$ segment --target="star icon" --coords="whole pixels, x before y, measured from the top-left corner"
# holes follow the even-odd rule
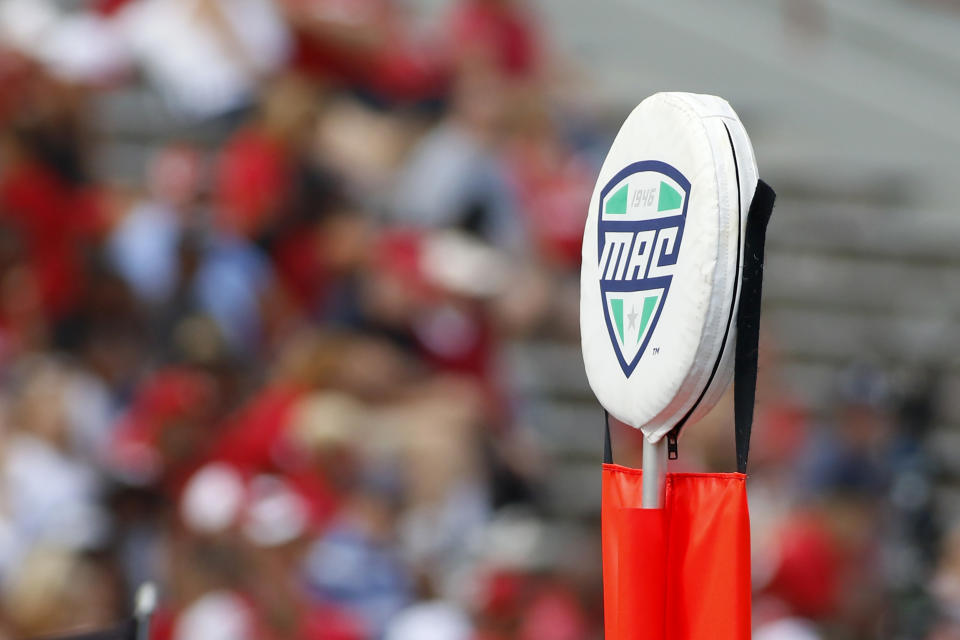
[[[631,307],[631,312],[627,316],[628,322],[629,320],[628,328],[632,329],[635,328],[636,320],[638,316],[637,311],[636,313],[635,307]]]

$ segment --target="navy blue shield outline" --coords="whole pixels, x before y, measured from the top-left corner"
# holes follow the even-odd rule
[[[630,377],[646,349],[656,327],[669,292],[682,241],[690,191],[690,182],[680,171],[665,162],[649,160],[632,163],[617,173],[601,190],[598,207],[598,273],[604,318],[611,342],[625,376]]]

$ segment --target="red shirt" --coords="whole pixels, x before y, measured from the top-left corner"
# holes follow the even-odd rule
[[[535,143],[516,146],[510,158],[510,174],[514,182],[529,235],[535,244],[539,258],[547,263],[566,268],[579,267],[584,224],[593,188],[593,169],[589,164],[565,149],[542,148]]]
[[[292,11],[303,16],[313,16],[330,27],[330,37],[303,27],[295,33],[294,65],[300,70],[316,77],[353,88],[365,88],[383,98],[398,100],[414,100],[432,97],[440,92],[444,78],[439,55],[410,34],[402,15],[390,0],[283,0]],[[345,30],[355,28],[366,32],[369,42],[353,46],[336,40],[332,33],[336,31],[339,22]]]
[[[213,447],[212,459],[232,464],[247,476],[260,472],[279,472],[293,485],[310,506],[311,520],[314,527],[323,527],[339,506],[340,498],[323,475],[313,468],[303,454],[292,447],[287,437],[296,405],[304,397],[304,390],[291,386],[274,385],[265,388],[251,398],[226,424],[219,441]]]
[[[25,247],[30,268],[37,282],[44,309],[50,317],[60,317],[73,307],[83,288],[83,245],[103,229],[105,218],[101,194],[91,188],[73,186],[62,180],[57,174],[38,163],[26,162],[16,166],[0,182],[0,215],[20,234]]]
[[[455,62],[475,55],[493,61],[501,71],[512,77],[529,77],[537,72],[542,55],[540,39],[537,28],[531,15],[517,7],[478,0],[465,0],[452,14],[446,30]]]
[[[270,467],[277,449],[290,425],[293,409],[303,394],[302,390],[291,386],[274,385],[265,388],[255,395],[226,423],[221,440],[215,445],[214,458],[230,463],[243,470],[255,470]]]
[[[220,156],[216,177],[216,201],[221,222],[231,229],[248,236],[260,230],[277,215],[287,199],[292,181],[292,163],[288,153],[280,143],[258,130],[251,128],[238,132],[228,143]]]

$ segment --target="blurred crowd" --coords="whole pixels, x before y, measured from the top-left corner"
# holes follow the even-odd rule
[[[520,417],[525,398],[512,384],[503,349],[532,337],[577,344],[579,244],[594,177],[612,132],[592,115],[573,61],[559,56],[531,6],[520,0],[455,0],[431,23],[394,0],[6,0],[0,3],[0,508],[0,638],[27,638],[104,625],[127,614],[135,586],[152,579],[161,587],[161,606],[153,625],[156,640],[591,640],[602,636],[597,521],[561,523],[544,496],[552,461]],[[944,534],[932,508],[933,472],[922,443],[936,416],[935,376],[907,394],[869,368],[854,368],[839,382],[830,415],[811,415],[778,378],[775,346],[766,348],[751,470],[758,639],[899,637],[960,638],[960,533]],[[183,130],[150,142],[146,167],[133,185],[103,170],[98,97],[132,85],[159,97]],[[727,402],[682,441],[679,469],[733,470],[732,410]],[[618,462],[640,461],[636,436],[618,429]]]

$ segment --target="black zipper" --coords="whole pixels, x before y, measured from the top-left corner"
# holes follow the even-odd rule
[[[678,446],[677,442],[680,430],[698,407],[712,383],[724,354],[729,333],[732,324],[735,305],[739,295],[740,281],[740,249],[742,229],[741,217],[742,213],[741,192],[739,180],[739,168],[735,149],[729,129],[725,122],[724,124],[734,163],[737,189],[738,213],[738,226],[737,259],[735,273],[737,275],[727,323],[725,329],[720,351],[714,364],[709,378],[696,402],[680,421],[666,435],[668,447],[668,460],[674,460],[678,459]]]

